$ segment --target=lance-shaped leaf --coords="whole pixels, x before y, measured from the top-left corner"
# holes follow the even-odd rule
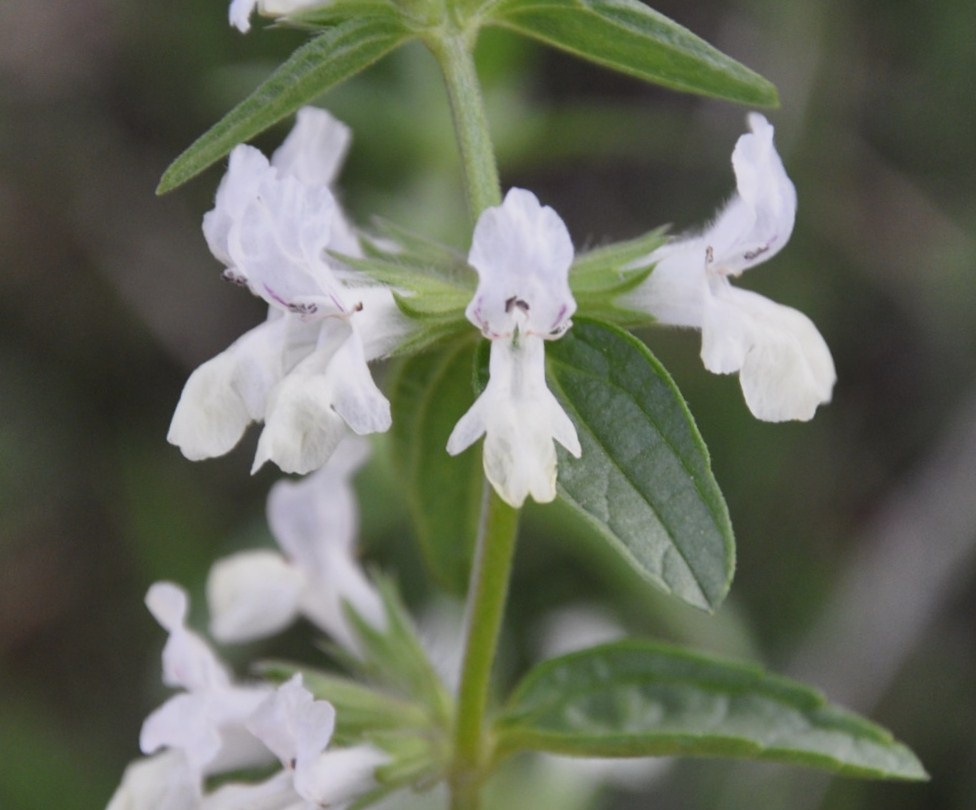
[[[173,190],[228,154],[233,147],[252,138],[328,89],[361,71],[407,39],[409,35],[391,12],[388,16],[350,19],[325,32],[297,50],[264,82],[250,95],[196,141],[173,162],[164,174],[157,189],[158,195]]]
[[[498,752],[500,756],[526,749],[596,757],[685,756],[718,756],[772,760],[812,766],[855,776],[924,780],[925,770],[913,754],[886,731],[849,711],[827,704],[822,695],[799,683],[767,674],[757,667],[718,660],[647,641],[628,640],[596,647],[545,662],[529,673],[516,689],[498,723]]]
[[[504,26],[580,57],[650,82],[681,90],[759,106],[777,106],[778,100],[774,86],[765,79],[719,51],[680,25],[635,0],[503,0],[490,10],[489,24]]]
[[[712,474],[706,448],[682,398],[668,374],[640,341],[614,326],[580,319],[566,336],[547,347],[551,387],[575,423],[582,448],[581,459],[559,452],[558,494],[585,517],[645,579],[697,607],[713,610],[727,594],[734,567],[734,543],[727,507]]]
[[[392,390],[394,456],[413,522],[428,567],[439,582],[454,593],[463,593],[467,583],[479,520],[483,478],[480,454],[470,453],[451,457],[445,450],[448,437],[457,422],[474,401],[472,379],[475,351],[473,330],[468,329],[471,340],[462,338],[445,351],[416,356],[403,363]]]

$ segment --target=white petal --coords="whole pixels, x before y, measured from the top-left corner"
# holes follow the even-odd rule
[[[557,440],[577,457],[581,451],[574,426],[545,384],[544,340],[526,335],[516,344],[507,340],[492,341],[489,382],[481,396],[455,427],[448,444],[448,452],[458,452],[479,436],[483,428],[485,435],[483,457],[486,476],[503,499],[512,506],[520,507],[529,494],[539,503],[554,500],[557,458],[553,441]]]
[[[305,579],[301,571],[274,552],[260,550],[236,554],[218,561],[211,568],[207,582],[207,596],[211,620],[210,627],[214,638],[223,643],[239,643],[269,636],[286,628],[296,617]]]
[[[230,268],[233,264],[228,241],[232,227],[239,222],[247,205],[255,199],[261,182],[270,171],[269,162],[259,150],[248,145],[240,144],[230,154],[228,169],[218,186],[214,208],[206,213],[203,220],[203,232],[212,254]],[[235,10],[235,6],[246,10],[243,16],[245,24],[255,1],[247,0],[244,4],[236,0],[231,6],[231,15]]]
[[[282,176],[292,176],[308,186],[330,186],[336,178],[347,153],[351,139],[350,129],[324,109],[306,106],[297,112],[295,125],[281,145],[272,155],[271,163]],[[279,2],[273,5],[265,2],[263,8],[274,14],[286,14],[298,7],[312,3],[283,3]]]
[[[196,810],[201,804],[201,786],[189,768],[183,755],[177,751],[166,751],[151,757],[135,760],[126,768],[119,786],[108,803],[107,810]]]
[[[481,215],[476,226],[468,259],[479,275],[478,289],[466,312],[468,319],[489,337],[511,336],[517,327],[522,333],[546,337],[561,335],[568,327],[576,305],[569,288],[568,273],[574,254],[572,243],[564,223],[552,208],[542,205],[531,192],[521,189],[510,189],[501,206],[486,209]]]
[[[165,630],[172,633],[182,629],[188,615],[188,598],[185,591],[176,584],[164,581],[160,581],[150,586],[145,599],[145,603],[153,616]]]
[[[276,17],[285,16],[304,9],[327,5],[332,0],[259,0],[259,8],[262,15]]]
[[[243,33],[247,33],[250,28],[249,18],[258,0],[232,0],[230,4],[229,13],[229,23]]]
[[[170,634],[163,651],[163,680],[166,685],[182,687],[190,691],[226,687],[229,683],[229,675],[205,641],[185,626],[188,607],[188,601],[185,592],[173,583],[159,582],[152,585],[147,594],[146,603],[153,615]]]
[[[748,117],[752,131],[740,137],[733,152],[732,160],[737,182],[737,193],[702,237],[712,249],[714,265],[725,275],[735,275],[770,258],[785,246],[793,230],[796,208],[796,191],[785,170],[773,142],[774,129],[761,115],[753,114]]]
[[[313,696],[302,684],[302,678],[299,673],[279,687],[262,702],[248,722],[248,727],[279,759],[285,767],[294,768],[299,764],[313,760],[325,749],[333,733],[335,722],[335,710],[328,701],[315,700]]]
[[[358,507],[350,479],[368,458],[369,446],[365,440],[352,436],[344,439],[326,465],[316,472],[299,481],[283,480],[276,483],[270,490],[267,506],[267,518],[273,534],[282,548],[292,560],[311,574],[320,575],[330,554],[322,550],[333,546],[351,553],[358,527]]]
[[[252,420],[263,418],[269,391],[278,383],[286,370],[286,320],[278,318],[266,321],[243,335],[225,351],[203,364],[193,372],[185,385],[168,431],[167,440],[178,447],[189,460],[198,460],[222,455],[234,448]]]
[[[307,583],[301,603],[302,612],[319,627],[349,649],[357,650],[356,638],[346,619],[343,602],[348,602],[363,619],[378,629],[385,628],[385,611],[380,597],[356,561],[354,544],[358,523],[358,509],[351,483],[352,475],[368,456],[368,443],[350,436],[341,443],[335,454],[323,468],[299,482],[281,481],[272,488],[268,500],[268,519],[274,535],[286,553],[303,572]]]
[[[704,317],[704,307],[710,279],[737,275],[743,271],[770,258],[785,246],[792,232],[796,208],[796,192],[773,145],[773,127],[761,116],[754,114],[748,118],[752,132],[742,135],[737,142],[732,159],[737,181],[737,192],[704,232],[672,241],[631,266],[655,265],[651,275],[637,289],[623,297],[621,303],[647,312],[664,324],[701,328]]]
[[[339,809],[376,786],[375,769],[389,762],[389,757],[377,749],[367,745],[361,745],[352,748],[331,750],[324,753],[307,766],[298,766],[295,773],[295,788],[299,795],[315,806]]]
[[[636,289],[621,298],[622,306],[647,312],[662,324],[700,328],[703,320],[704,299],[707,293],[706,262],[706,244],[700,237],[692,237],[667,244],[633,265],[654,264],[652,272]]]
[[[260,468],[266,461],[271,460],[284,472],[304,474],[317,469],[324,465],[349,430],[345,422],[332,408],[333,386],[328,377],[328,367],[335,350],[332,346],[318,349],[299,364],[276,388],[270,397],[265,426],[260,436],[252,472]]]
[[[361,435],[388,431],[392,424],[390,405],[375,383],[369,370],[359,335],[355,331],[340,346],[329,364],[328,375],[334,390],[332,406],[354,432]]]
[[[190,768],[197,774],[210,774],[225,770],[256,766],[269,762],[268,751],[243,725],[270,692],[270,687],[233,687],[182,693],[172,697],[147,717],[140,734],[140,747],[144,753],[152,753],[162,748],[177,749],[183,753]]]
[[[302,610],[311,621],[346,649],[359,656],[361,651],[358,635],[346,618],[345,603],[349,605],[357,615],[374,628],[381,631],[386,628],[386,615],[382,600],[376,590],[352,555],[339,549],[332,549],[325,560],[321,576],[312,582],[304,595]]]
[[[348,308],[342,299],[340,286],[325,257],[337,204],[328,188],[306,186],[293,177],[278,177],[275,171],[263,176],[256,198],[248,204],[230,232],[228,242],[233,265],[247,278],[252,290],[273,306],[311,318],[316,318],[348,312]]]
[[[219,755],[222,741],[218,728],[208,713],[207,698],[205,694],[182,693],[172,697],[147,717],[140,732],[140,747],[143,753],[151,754],[165,747],[182,751],[193,772],[200,773]]]
[[[754,293],[726,286],[708,299],[703,335],[702,357],[707,369],[717,373],[738,372],[747,404],[756,417],[767,421],[806,420],[811,419],[818,405],[829,402],[836,376],[830,352],[818,330],[806,316],[791,308],[780,305]]]
[[[365,287],[358,287],[348,292],[348,297],[362,305],[362,309],[351,317],[352,326],[361,337],[365,357],[367,361],[388,356],[416,326],[415,322],[403,314],[396,303],[391,291],[386,287],[376,285]]]
[[[487,426],[487,401],[484,391],[478,398],[456,424],[449,437],[446,447],[447,452],[453,456],[459,454],[476,442],[485,433]]]
[[[347,323],[332,319],[322,325],[322,345],[294,368],[272,393],[264,430],[261,434],[253,471],[270,458],[285,472],[307,473],[324,465],[350,428],[360,433],[386,431],[390,426],[389,403],[372,381],[358,337]]]
[[[304,803],[294,790],[292,774],[288,771],[281,771],[263,782],[255,784],[226,784],[204,798],[199,810],[287,810],[297,803],[304,807]]]

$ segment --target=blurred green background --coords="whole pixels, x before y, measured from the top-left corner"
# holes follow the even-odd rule
[[[694,333],[647,332],[647,341],[676,377],[710,447],[738,534],[739,568],[729,603],[712,619],[653,596],[558,511],[532,509],[520,550],[506,648],[507,673],[516,673],[532,656],[551,610],[586,600],[630,631],[753,659],[818,685],[835,700],[870,715],[912,746],[933,775],[928,785],[904,785],[835,780],[793,768],[695,761],[667,768],[645,789],[606,791],[600,807],[969,810],[976,804],[976,285],[976,95],[976,4],[963,0],[920,5],[899,0],[667,0],[655,6],[777,83],[784,104],[769,116],[801,203],[791,246],[741,283],[810,314],[832,347],[840,376],[833,403],[808,424],[764,425],[749,417],[735,380],[704,373]],[[228,27],[224,0],[2,0],[0,24],[0,807],[9,810],[102,808],[136,749],[141,720],[163,698],[158,655],[164,637],[140,603],[150,582],[167,577],[190,587],[203,622],[201,590],[210,561],[238,547],[269,543],[261,512],[273,471],[247,476],[255,433],[227,458],[193,465],[165,442],[167,424],[187,374],[263,317],[259,302],[221,282],[198,227],[221,174],[217,168],[162,200],[152,192],[165,165],[304,40],[298,31],[256,29],[246,38]],[[565,217],[579,249],[631,236],[667,221],[679,230],[703,223],[734,188],[728,156],[745,123],[741,107],[662,91],[500,34],[484,38],[480,52],[504,184],[530,187]],[[445,100],[430,57],[410,46],[320,101],[355,129],[354,145],[342,180],[345,202],[360,223],[377,214],[466,248],[461,189]],[[366,556],[396,573],[413,604],[430,598],[391,475],[381,457],[362,478]],[[231,660],[304,649],[310,633],[300,628],[267,646],[227,652]],[[285,131],[282,127],[258,142],[272,148]]]

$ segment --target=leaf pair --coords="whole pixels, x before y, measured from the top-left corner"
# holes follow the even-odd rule
[[[469,16],[459,21],[473,35],[480,26],[503,27],[585,59],[655,84],[752,105],[773,106],[778,102],[775,89],[769,82],[722,53],[680,25],[634,0],[506,0],[466,11]],[[162,176],[157,193],[172,191],[226,155],[236,145],[249,140],[332,87],[352,77],[412,38],[432,42],[442,35],[442,20],[425,27],[394,4],[365,0],[348,0],[297,16],[295,24],[313,28],[327,27],[310,42],[296,50],[266,81],[179,156]],[[440,0],[430,0],[430,14],[464,13],[463,8],[449,12]]]

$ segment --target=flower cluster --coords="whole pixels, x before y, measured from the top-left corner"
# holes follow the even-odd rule
[[[386,602],[356,561],[357,507],[350,481],[369,453],[363,435],[388,431],[392,423],[391,405],[375,383],[368,364],[401,348],[422,328],[421,317],[404,302],[424,293],[383,277],[368,260],[379,243],[365,243],[340,206],[332,189],[350,140],[348,129],[322,109],[299,110],[294,129],[270,159],[249,145],[237,146],[202,227],[211,252],[224,265],[223,276],[268,304],[268,318],[191,374],[176,408],[167,438],[193,460],[230,452],[251,422],[263,422],[252,470],[272,460],[284,472],[312,474],[300,481],[280,481],[270,492],[266,516],[281,550],[246,550],[215,563],[206,582],[213,637],[224,644],[251,641],[282,631],[301,615],[329,636],[351,661],[368,665],[364,626],[382,637],[394,625]],[[214,810],[257,807],[303,809],[344,807],[374,786],[375,772],[391,755],[368,745],[329,749],[336,721],[334,707],[307,691],[300,675],[278,686],[237,683],[203,638],[187,628],[188,598],[176,585],[159,582],[148,591],[147,607],[170,636],[163,653],[163,681],[181,691],[146,718],[139,743],[146,757],[131,765],[108,809]],[[730,279],[781,251],[793,229],[797,196],[773,144],[773,127],[755,114],[731,156],[738,191],[702,233],[670,241],[620,272],[645,268],[647,277],[608,307],[644,311],[662,324],[700,328],[704,366],[715,373],[738,373],[749,409],[764,420],[808,419],[831,395],[835,376],[831,355],[815,326],[799,312],[732,285]],[[450,432],[445,452],[458,455],[483,437],[484,475],[506,503],[520,508],[528,497],[546,503],[556,498],[557,443],[577,459],[582,452],[576,426],[546,383],[546,343],[566,336],[578,306],[571,288],[574,247],[560,215],[527,190],[514,188],[477,218],[467,259],[471,297],[463,314],[490,344],[487,384]],[[282,16],[316,4],[297,0],[233,0],[231,22],[246,32],[251,11]],[[277,763],[282,770],[260,783],[233,782],[209,792],[204,785],[210,776]],[[402,278],[400,245],[382,246]],[[452,317],[462,324],[458,302]]]
[[[330,749],[336,714],[330,703],[314,699],[298,675],[280,686],[237,683],[204,639],[186,626],[189,604],[186,592],[169,582],[152,585],[146,597],[147,608],[170,635],[162,654],[164,684],[182,690],[149,715],[142,728],[139,745],[146,757],[129,766],[108,810],[233,810],[240,807],[341,808],[375,786],[374,771],[389,760],[385,753],[369,745]],[[341,445],[331,464],[299,484],[281,482],[270,496],[268,510],[273,532],[290,559],[264,551],[247,552],[217,563],[211,572],[208,590],[214,636],[223,641],[245,641],[281,630],[299,610],[353,655],[359,650],[347,618],[350,610],[368,625],[382,630],[386,620],[380,598],[352,556],[357,516],[349,478],[366,457],[360,439]],[[278,761],[283,770],[261,783],[231,783],[207,794],[204,780],[215,775],[271,765]]]
[[[213,209],[204,217],[204,232],[212,252],[225,266],[224,275],[268,302],[269,317],[191,375],[174,415],[168,438],[193,460],[223,454],[236,445],[250,421],[264,421],[253,469],[271,460],[284,471],[305,473],[322,467],[346,435],[385,432],[392,424],[390,405],[371,377],[367,362],[391,353],[416,325],[397,306],[393,289],[372,280],[347,264],[362,255],[358,234],[342,212],[331,188],[350,140],[347,128],[321,109],[301,109],[295,128],[270,160],[244,144],[233,151]],[[771,421],[810,418],[818,405],[829,401],[835,376],[831,355],[817,329],[802,313],[731,285],[731,278],[775,255],[786,244],[795,222],[796,194],[773,144],[773,127],[756,113],[731,156],[738,190],[705,232],[670,241],[634,265],[652,267],[647,279],[621,299],[620,306],[645,311],[663,324],[701,328],[703,364],[716,374],[738,372],[747,404],[758,418]],[[511,189],[501,204],[480,214],[467,259],[479,279],[465,315],[491,343],[488,385],[450,435],[446,452],[457,455],[484,435],[483,469],[502,499],[518,508],[529,496],[542,503],[556,495],[556,442],[577,458],[582,453],[574,424],[545,384],[545,341],[559,339],[570,327],[576,304],[570,286],[573,245],[562,219],[527,190]],[[265,559],[283,583],[295,569]],[[244,576],[258,561],[236,561],[235,576]]]
[[[348,129],[324,111],[306,107],[299,114],[295,128],[270,161],[252,146],[240,145],[231,153],[228,171],[218,189],[215,207],[204,217],[203,230],[212,253],[225,265],[224,277],[250,290],[269,305],[268,319],[194,372],[186,384],[167,437],[192,461],[220,455],[235,447],[250,421],[264,420],[253,469],[271,460],[286,472],[306,473],[322,466],[350,430],[360,435],[388,430],[391,421],[389,403],[374,383],[366,363],[389,352],[409,326],[397,308],[390,291],[349,270],[331,254],[356,255],[360,246],[330,188],[348,144]]]

